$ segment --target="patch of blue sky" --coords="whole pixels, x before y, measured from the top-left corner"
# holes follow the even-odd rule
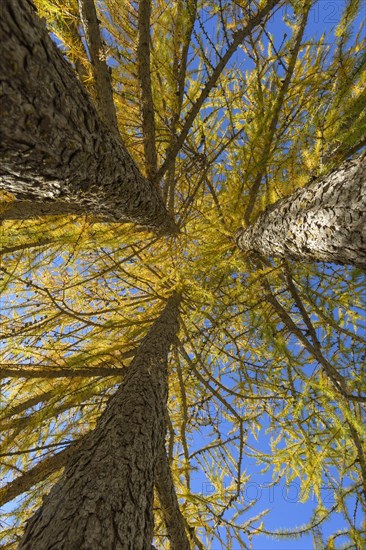
[[[249,501],[248,491],[254,491],[253,502],[258,496],[258,502],[248,511],[249,517],[262,510],[267,496],[267,500],[271,498],[271,510],[266,519],[266,527],[269,531],[281,528],[291,529],[310,520],[317,504],[317,498],[314,492],[310,492],[309,498],[305,502],[301,502],[302,498],[299,479],[297,478],[288,483],[284,480],[272,486],[271,467],[264,475],[260,470],[264,467],[255,461],[255,453],[250,452],[251,447],[259,449],[261,452],[270,454],[270,443],[273,437],[279,435],[270,426],[269,418],[265,413],[260,420],[260,428],[256,433],[256,437],[249,435],[245,448],[244,469],[250,475],[249,482],[243,486],[244,497]],[[228,415],[223,413],[223,405],[214,398],[209,405],[210,412],[203,405],[198,412],[197,423],[200,427],[198,432],[192,436],[191,441],[193,453],[203,447],[203,441],[207,445],[216,438],[219,430],[223,440],[233,431],[233,419],[228,420]],[[267,536],[262,535],[255,538],[252,542],[253,550],[271,549],[292,550],[295,543],[297,549],[312,549],[312,538],[310,534],[304,534],[301,540],[291,541],[283,538],[271,539]],[[197,461],[197,468],[192,475],[192,486],[201,494],[216,490]],[[325,536],[332,534],[336,530],[348,526],[343,515],[333,511],[331,518],[321,528]],[[330,508],[335,505],[335,499],[333,487],[324,475],[324,484],[320,492],[323,503]],[[361,511],[356,509],[355,497],[348,499],[347,504],[350,516],[355,515],[354,524],[361,529]],[[311,377],[315,371],[319,369],[319,365],[313,362],[308,353],[303,351],[303,355],[307,357],[307,361],[301,368],[304,374]],[[236,410],[243,419],[246,413],[245,404],[241,410],[231,396],[222,391],[222,395]],[[238,380],[226,374],[222,376],[221,380],[230,390]],[[213,377],[219,377],[220,371],[224,369],[225,365],[221,363],[216,365],[211,363],[210,367]],[[303,390],[304,383],[299,379],[294,381],[294,387],[301,394]],[[229,443],[229,448],[231,455],[238,459],[238,447]],[[281,402],[276,405],[277,414],[281,415],[281,409],[287,403]],[[216,421],[218,430],[214,430],[208,425],[208,420]],[[350,481],[344,478],[341,485],[346,489]],[[289,348],[299,346],[295,337]],[[284,448],[285,440],[279,442],[278,448]],[[232,479],[226,481],[228,486],[232,483]],[[337,476],[337,472],[333,468],[333,475]],[[217,464],[218,474],[221,467]],[[231,349],[229,343],[225,349]],[[247,514],[243,521],[248,519]],[[338,403],[334,402],[335,408]],[[249,457],[252,453],[254,458]]]
[[[307,524],[311,519],[318,501],[317,495],[311,489],[307,500],[303,499],[300,479],[295,478],[290,481],[282,478],[277,483],[273,483],[272,468],[263,473],[263,466],[250,458],[250,453],[246,452],[243,461],[243,469],[248,478],[241,486],[238,501],[239,506],[250,506],[241,518],[244,523],[265,509],[269,509],[269,513],[265,517],[265,530],[275,533],[279,529],[293,531],[297,526]],[[274,538],[267,535],[257,535],[252,539],[250,548],[254,550],[293,550],[294,548],[302,550],[311,550],[313,547],[311,534],[307,533],[295,541],[289,537],[281,536]],[[207,497],[220,490],[207,476],[200,462],[196,462],[196,468],[191,474],[192,491]],[[269,425],[269,418],[264,416],[261,421],[263,425],[262,429],[258,431],[257,436],[249,435],[247,445],[260,448],[262,452],[271,452],[270,447],[271,439],[265,428]],[[334,533],[335,530],[347,526],[343,515],[334,511],[330,519],[321,528],[322,532],[325,537]],[[322,502],[327,508],[334,508],[336,504],[334,489],[331,482],[324,477],[324,482],[320,491]],[[361,529],[362,523],[362,512],[356,505],[355,496],[348,498],[347,505],[350,516],[355,527]],[[203,425],[200,430],[201,438],[197,438],[197,445],[201,447],[203,439],[207,444],[212,434],[212,428]],[[232,432],[232,424],[226,420],[225,416],[221,416],[220,434],[224,437]],[[238,447],[229,443],[230,451],[234,459],[238,459]],[[223,481],[223,487],[233,487],[233,479],[227,476]],[[352,484],[352,480],[344,478],[341,483],[345,490]],[[224,518],[230,520],[234,514],[232,510],[225,513]],[[331,468],[331,474],[336,478],[338,474],[337,469]],[[224,550],[225,546],[217,546],[213,543],[212,548]],[[217,474],[220,475],[220,464],[217,463]],[[233,550],[239,550],[240,546],[233,545]]]

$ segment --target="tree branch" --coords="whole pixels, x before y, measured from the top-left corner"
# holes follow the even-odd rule
[[[191,547],[186,532],[184,519],[180,510],[178,501],[166,453],[165,448],[162,448],[160,454],[156,467],[156,472],[155,485],[161,506],[163,518],[166,525],[171,550],[190,550]]]
[[[123,376],[126,372],[126,368],[100,367],[84,367],[75,369],[66,367],[52,368],[48,367],[38,368],[33,368],[29,366],[24,367],[21,365],[15,367],[13,366],[0,366],[0,378],[5,378],[9,377],[18,378],[64,378],[87,377],[98,377]]]
[[[7,254],[11,254],[18,251],[22,251],[27,250],[33,248],[37,248],[46,246],[50,244],[55,243],[55,239],[44,238],[44,239],[37,241],[32,241],[12,246],[6,246],[1,248],[0,251],[0,255]]]
[[[155,132],[154,107],[151,82],[150,61],[150,25],[151,5],[150,0],[140,0],[138,6],[138,38],[137,57],[138,73],[140,82],[141,92],[142,126],[147,178],[154,182],[157,169],[157,158]]]
[[[106,56],[99,28],[99,23],[95,6],[94,0],[78,0],[79,12],[84,31],[90,57],[93,75],[95,82],[95,87],[97,95],[97,107],[101,120],[105,123],[109,130],[119,136],[118,124],[115,107],[113,99],[113,91],[110,71],[106,61]]]
[[[211,75],[207,81],[200,95],[192,107],[186,118],[181,131],[179,135],[169,149],[168,149],[165,160],[159,169],[156,177],[158,181],[160,180],[169,168],[171,164],[180,150],[191,128],[193,123],[203,104],[216,84],[222,72],[232,56],[243,41],[245,37],[249,35],[255,28],[271,11],[274,7],[282,2],[282,0],[269,0],[268,3],[249,19],[248,23],[240,30],[235,33],[233,41],[214,69]]]
[[[58,453],[39,461],[35,466],[10,482],[0,489],[0,506],[2,506],[30,489],[38,483],[46,479],[50,475],[56,471],[64,467],[75,451],[77,443],[68,446],[63,450]]]
[[[254,207],[256,197],[259,190],[263,175],[266,169],[266,165],[270,157],[273,139],[276,133],[278,121],[285,98],[294,72],[296,63],[300,49],[309,13],[311,3],[308,1],[305,7],[292,51],[290,61],[277,98],[275,104],[273,114],[269,126],[268,135],[264,146],[264,150],[261,156],[261,168],[250,190],[248,203],[244,215],[244,221],[249,224],[251,215]]]

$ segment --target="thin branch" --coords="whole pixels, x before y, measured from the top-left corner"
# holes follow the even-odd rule
[[[178,56],[178,48],[174,48],[173,69],[173,74],[176,75],[176,100],[175,111],[172,118],[171,125],[171,133],[170,142],[168,146],[168,150],[173,147],[176,140],[177,127],[181,114],[183,103],[188,62],[188,54],[191,42],[191,38],[197,16],[197,0],[188,0],[185,7],[183,2],[178,2],[178,10],[173,35],[173,41],[178,40],[181,31],[179,27],[182,19],[182,11],[186,8],[189,20],[186,30],[182,39],[182,50],[180,59]],[[167,170],[167,176],[164,183],[163,190],[163,197],[168,206],[168,212],[174,213],[175,190],[176,186],[175,167],[175,160],[174,158]]]
[[[74,44],[76,44],[78,50],[82,57],[83,61],[81,61],[80,57],[76,55],[70,55],[75,67],[76,72],[81,83],[85,85],[85,84],[89,78],[89,72],[87,67],[89,64],[86,48],[79,33],[79,26],[80,24],[79,17],[76,16],[72,18],[71,17],[68,26],[68,31],[70,34],[71,39]]]
[[[268,135],[265,143],[264,150],[261,155],[261,168],[250,190],[248,203],[244,215],[244,220],[247,225],[249,225],[252,212],[255,204],[255,200],[259,190],[263,175],[266,169],[266,165],[270,157],[272,143],[276,132],[280,114],[295,68],[296,63],[301,45],[308,17],[310,6],[310,2],[307,2],[302,18],[301,22],[295,41],[287,71],[278,95],[271,120],[269,126]]]
[[[3,409],[1,413],[6,414],[6,418],[0,420],[0,425],[3,430],[4,420],[8,425],[14,416],[20,414],[26,410],[35,406],[42,402],[45,402],[51,399],[55,393],[55,389],[35,395],[34,395],[25,401],[21,402],[16,405],[10,406],[10,404]]]
[[[162,513],[167,530],[171,550],[190,550],[191,547],[186,532],[184,519],[181,511],[179,505],[170,468],[165,449],[163,448],[160,453],[157,463],[155,481],[155,486],[161,506]]]
[[[245,431],[243,425],[243,420],[241,417],[230,403],[222,397],[221,393],[212,386],[198,370],[186,351],[183,345],[179,341],[179,349],[182,355],[189,365],[194,375],[211,393],[214,396],[232,413],[233,417],[237,420],[239,429],[239,450],[237,464],[237,474],[236,485],[237,489],[235,494],[230,498],[227,504],[223,509],[219,517],[222,517],[224,513],[234,501],[240,495],[242,463],[243,456],[244,438]],[[184,330],[189,341],[190,341],[185,325],[182,323]]]
[[[33,241],[20,244],[12,246],[6,246],[1,248],[0,251],[0,255],[7,254],[11,254],[18,251],[22,251],[33,248],[37,248],[46,246],[56,242],[55,239],[45,238],[44,239],[37,241]]]
[[[176,157],[182,146],[203,104],[216,84],[222,72],[232,56],[243,41],[263,20],[271,11],[274,7],[282,2],[282,0],[269,0],[269,2],[254,15],[250,19],[244,28],[234,33],[234,38],[231,44],[215,68],[206,83],[200,95],[192,107],[186,118],[181,131],[179,135],[169,149],[168,149],[165,160],[159,169],[156,177],[158,181],[162,178]]]
[[[345,421],[349,429],[350,434],[356,449],[363,482],[363,492],[366,500],[366,457],[363,449],[363,445],[357,430],[354,425],[351,419],[355,413],[355,409],[351,408],[348,400],[355,402],[366,402],[366,398],[361,397],[349,394],[344,379],[332,364],[325,358],[320,349],[311,344],[280,303],[273,294],[270,285],[264,276],[262,285],[266,292],[268,302],[273,306],[279,317],[291,333],[295,335],[304,346],[307,351],[316,359],[323,368],[325,374],[334,388],[338,399],[346,412]],[[257,265],[261,265],[260,262],[265,262],[265,259],[260,258],[256,258]]]
[[[182,419],[179,426],[180,436],[180,443],[182,444],[184,455],[184,475],[187,489],[190,490],[190,486],[191,480],[190,481],[189,454],[189,450],[187,440],[186,430],[188,419],[188,411],[186,390],[183,378],[183,375],[178,353],[176,349],[174,351],[175,359],[177,367],[177,371],[179,383],[179,388],[181,400],[181,411]]]
[[[99,22],[94,2],[94,0],[78,0],[80,18],[83,26],[90,57],[93,75],[95,82],[95,87],[97,95],[97,109],[101,118],[111,132],[119,136],[117,116],[113,98],[113,93],[110,69],[106,63],[107,55],[101,36],[99,26]]]
[[[323,367],[324,371],[334,387],[337,393],[350,400],[356,402],[366,402],[366,398],[354,395],[349,393],[346,387],[344,378],[330,362],[323,355],[320,348],[310,342],[299,327],[294,322],[288,313],[273,294],[269,284],[266,280],[263,280],[263,286],[266,290],[268,302],[272,305],[281,320],[290,332],[295,335],[305,348],[319,363]]]
[[[138,39],[137,56],[138,74],[140,82],[141,96],[142,124],[143,138],[147,178],[154,182],[157,169],[157,158],[155,132],[154,107],[152,91],[150,65],[150,25],[151,5],[150,0],[140,0],[138,6]]]

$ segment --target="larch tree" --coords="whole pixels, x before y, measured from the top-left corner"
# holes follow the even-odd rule
[[[111,127],[112,114],[103,113],[106,109],[99,89],[98,102],[104,109],[100,120],[86,91],[78,81],[73,71],[56,46],[47,36],[45,25],[37,15],[28,0],[17,2],[3,2],[0,31],[3,51],[1,65],[1,100],[3,115],[1,130],[1,184],[3,189],[12,193],[19,203],[19,217],[49,213],[70,213],[87,211],[115,220],[139,222],[151,227],[160,228],[166,233],[173,230],[174,223],[169,217],[155,186],[143,177],[124,146]],[[103,64],[94,59],[95,53],[88,39],[94,69]],[[86,1],[81,6],[82,20],[86,19]],[[28,213],[29,200],[32,204]],[[40,211],[36,210],[40,202]]]
[[[364,546],[366,537],[365,366],[364,305],[365,227],[366,51],[361,5],[355,0],[347,0],[334,28],[318,35],[311,27],[320,4],[306,0],[287,2],[272,0],[252,4],[241,0],[139,0],[35,0],[3,1],[0,8],[1,184],[2,305],[1,422],[2,433],[0,503],[3,507],[3,548],[173,549],[250,548],[254,536],[297,537],[311,535],[316,550]],[[300,501],[315,503],[303,526],[279,525],[275,532],[266,525],[267,506],[248,498],[246,488],[251,482],[262,488],[263,482],[275,489],[296,485]],[[321,526],[339,512],[343,523],[324,535]]]
[[[120,388],[109,401],[94,430],[83,438],[68,464],[63,476],[37,512],[28,523],[24,538],[19,547],[44,549],[55,548],[150,548],[153,536],[153,495],[155,472],[165,438],[167,389],[167,361],[169,349],[174,340],[178,327],[179,297],[175,295],[168,300],[166,308],[154,323],[141,343],[125,375]]]

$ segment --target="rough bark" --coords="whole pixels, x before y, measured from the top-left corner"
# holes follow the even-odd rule
[[[190,550],[191,547],[186,532],[184,519],[179,507],[178,499],[176,494],[169,464],[166,453],[165,448],[162,448],[157,464],[156,477],[155,485],[160,503],[163,517],[167,530],[171,550]]]
[[[273,256],[302,261],[323,261],[353,265],[366,269],[366,155],[364,154],[356,159],[344,162],[339,168],[320,180],[315,181],[306,187],[298,190],[290,196],[279,201],[261,214],[255,223],[247,228],[238,232],[236,239],[238,246],[245,251],[254,251],[266,256]]]
[[[29,521],[19,548],[23,550],[72,550],[76,549],[85,550],[150,550],[153,536],[153,490],[156,464],[160,450],[164,443],[166,427],[167,373],[167,359],[169,348],[178,329],[178,317],[179,297],[174,295],[168,302],[166,307],[143,340],[128,370],[124,382],[109,402],[94,431],[88,434],[66,468],[64,474],[45,499],[43,505]]]
[[[80,367],[76,369],[67,367],[42,367],[38,368],[19,366],[0,365],[0,379],[9,377],[18,378],[55,378],[100,377],[124,376],[128,370],[124,368],[117,368],[105,366],[95,367]]]
[[[0,187],[14,194],[17,200],[44,203],[56,201],[65,208],[69,204],[72,214],[76,208],[115,221],[132,221],[164,233],[170,233],[175,230],[175,224],[168,214],[157,190],[151,182],[143,178],[134,162],[121,142],[100,120],[86,91],[78,80],[74,71],[50,38],[44,24],[37,15],[31,0],[2,0],[0,7],[0,38],[2,46],[0,60],[0,112],[2,121],[0,135]],[[37,205],[33,210],[37,216]]]

